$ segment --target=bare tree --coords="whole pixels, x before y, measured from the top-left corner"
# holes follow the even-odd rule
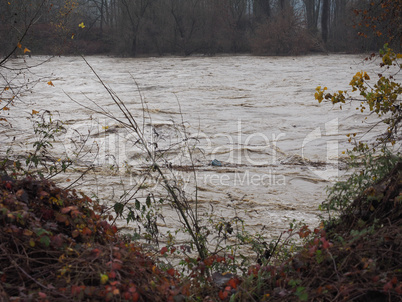
[[[322,0],[303,0],[305,6],[307,23],[307,27],[308,31],[312,34],[316,34],[318,31],[318,20],[320,11],[321,1]]]
[[[260,21],[265,20],[271,17],[271,0],[255,0],[253,3],[253,10],[254,16],[257,21]]]
[[[119,9],[118,14],[119,26],[119,30],[123,35],[123,42],[128,46],[126,50],[132,56],[137,56],[137,47],[139,32],[142,24],[144,20],[144,17],[148,9],[153,2],[153,0],[141,0],[137,1],[125,0],[119,0],[118,5]]]
[[[347,30],[347,4],[348,0],[335,0],[337,1],[333,1],[333,22],[332,31],[333,39],[335,50],[339,50],[343,48],[346,39],[345,38],[345,33]]]
[[[321,18],[321,22],[322,38],[325,44],[326,42],[327,44],[328,36],[328,28],[330,9],[330,1],[328,0],[323,0],[322,13]]]

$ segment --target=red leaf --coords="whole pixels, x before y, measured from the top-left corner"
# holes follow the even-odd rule
[[[121,259],[122,257],[121,253],[117,251],[116,250],[113,254],[114,257],[118,259]]]
[[[209,257],[204,260],[204,264],[208,266],[211,266],[213,264],[214,260],[215,260],[213,256],[211,256]]]
[[[68,207],[62,208],[61,211],[62,214],[66,214],[73,210],[77,210],[77,207],[75,206],[70,206]],[[45,193],[47,194],[46,191]]]
[[[386,292],[393,288],[393,286],[391,282],[391,281],[387,283],[386,283],[383,288],[384,291]]]
[[[320,239],[323,244],[323,248],[325,249],[328,249],[330,245],[328,241],[323,237]]]
[[[42,191],[39,193],[40,199],[44,199],[42,198],[49,196],[49,192],[48,194],[46,191]]]
[[[91,228],[90,230],[88,227],[84,227],[82,231],[83,236],[84,235],[87,235],[88,236],[92,234]]]
[[[186,296],[190,296],[191,294],[190,289],[191,285],[192,284],[188,283],[184,285],[183,285],[181,289],[181,293]]]
[[[309,250],[309,255],[311,258],[314,254],[315,256],[315,254],[317,250],[318,249],[316,245],[312,246]]]
[[[138,301],[140,296],[139,296],[138,292],[136,292],[132,294],[132,300],[133,302],[137,302]]]
[[[239,279],[235,278],[233,278],[229,280],[227,284],[231,287],[231,288],[236,289],[238,284],[240,283]]]
[[[176,275],[175,274],[175,272],[174,268],[169,268],[171,269],[167,270],[167,273],[172,276]]]
[[[225,300],[228,296],[228,292],[226,290],[224,291],[220,290],[222,291],[219,291],[218,295],[221,300]]]
[[[167,247],[163,247],[160,252],[162,254],[160,255],[164,255],[167,251],[168,253],[168,248]]]
[[[123,267],[122,266],[121,264],[117,262],[113,262],[112,266],[112,270],[119,270]]]
[[[221,262],[225,262],[226,258],[225,260],[225,257],[218,256],[217,255],[216,262],[221,263]]]
[[[73,296],[78,295],[81,291],[81,287],[79,286],[73,285],[71,288],[71,293]]]
[[[61,235],[62,234],[59,234],[51,237],[51,242],[53,246],[57,248],[61,247],[63,243],[63,239]]]
[[[116,234],[118,230],[116,225],[113,225],[112,228],[113,233]]]
[[[56,213],[55,217],[56,221],[60,222],[62,223],[67,221],[68,219],[66,215],[62,215],[58,213]]]
[[[96,254],[96,256],[100,256],[99,255],[101,251],[100,250],[96,248],[97,249],[93,249],[91,252]]]

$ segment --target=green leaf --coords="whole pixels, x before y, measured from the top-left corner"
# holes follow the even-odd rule
[[[308,294],[305,290],[305,287],[297,287],[295,295],[296,294],[298,296],[301,301],[307,301],[308,299]]]
[[[135,213],[131,210],[133,209],[129,208],[129,212],[127,216],[127,224],[131,221],[135,221]]]
[[[114,206],[115,213],[119,216],[122,216],[124,208],[124,204],[119,202],[116,202]]]
[[[48,236],[44,236],[40,238],[40,242],[46,246],[47,248],[50,244],[50,238]]]
[[[43,234],[47,234],[45,235],[51,234],[51,233],[44,229],[38,228],[40,229],[36,229],[35,231],[36,235],[41,236]]]

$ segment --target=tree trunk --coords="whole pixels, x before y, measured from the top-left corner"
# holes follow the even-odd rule
[[[319,13],[320,10],[321,0],[304,0],[305,7],[306,11],[307,27],[309,32],[315,35],[318,31],[317,28]]]
[[[253,6],[253,13],[255,18],[259,21],[263,21],[271,16],[271,5],[270,0],[255,0]]]
[[[131,55],[132,57],[136,57],[137,51],[137,37],[135,33],[132,40],[131,51]]]
[[[325,44],[327,43],[328,37],[328,29],[329,17],[330,7],[329,0],[323,0],[323,1],[321,20],[322,38]]]

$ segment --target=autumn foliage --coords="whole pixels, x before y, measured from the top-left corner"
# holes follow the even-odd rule
[[[108,215],[103,214],[103,208],[84,194],[61,189],[51,182],[29,178],[15,180],[5,175],[1,180],[0,193],[0,300],[7,301],[11,298],[15,301],[80,301],[84,300],[99,301],[169,301],[180,292],[180,288],[175,292],[171,290],[177,281],[172,276],[158,268],[153,258],[146,254],[138,245],[127,242],[117,234],[117,228],[107,222]]]
[[[338,221],[332,224],[311,229],[305,226],[298,230],[288,230],[298,234],[301,239],[306,241],[302,249],[297,253],[282,262],[257,265],[249,269],[249,279],[242,284],[243,290],[239,297],[239,301],[247,301],[250,296],[257,301],[402,301],[402,259],[400,253],[402,249],[402,165],[400,161],[389,174],[364,192],[351,204]]]
[[[402,12],[402,2],[397,0],[378,0],[374,1],[369,1],[369,5],[363,8],[357,8],[353,10],[357,20],[355,27],[359,29],[358,35],[365,38],[372,37],[383,38],[384,43],[388,43],[393,46],[398,50],[401,50],[402,34],[400,26],[402,19],[401,10]]]

